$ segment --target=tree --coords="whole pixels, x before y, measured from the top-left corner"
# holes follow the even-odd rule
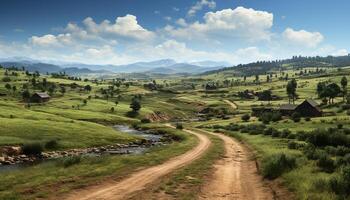
[[[92,89],[93,88],[89,85],[85,85],[87,86],[84,86],[84,90],[90,92]]]
[[[296,96],[296,93],[297,83],[295,79],[292,79],[292,80],[288,82],[286,89],[287,94],[289,99],[289,104],[290,102],[291,98],[294,105],[295,102]]]
[[[7,90],[11,90],[11,86],[8,82],[5,86],[5,87]]]
[[[22,93],[22,96],[23,100],[28,101],[30,97],[30,94],[28,90],[24,90]]]
[[[43,78],[43,83],[42,83],[44,88],[48,87],[47,86],[47,79],[45,78]]]
[[[266,80],[266,82],[270,82],[270,77],[271,76],[267,75]]]
[[[268,101],[268,103],[269,105],[272,98],[272,94],[271,90],[266,90],[262,91],[259,95],[259,100]]]
[[[342,92],[339,86],[335,83],[330,83],[332,84],[327,85],[323,92],[323,95],[321,96],[328,97],[329,99],[329,103],[334,103],[334,98],[336,97]]]
[[[60,92],[62,95],[63,97],[66,92],[66,90],[64,86],[61,86],[60,88]]]
[[[130,107],[134,113],[136,113],[141,109],[141,105],[138,99],[137,98],[133,98],[131,103],[130,106]]]
[[[324,96],[323,95],[324,89],[325,91],[326,86],[325,82],[319,82],[317,85],[317,93],[319,97],[319,98],[323,98]]]
[[[345,97],[347,94],[347,86],[348,82],[346,77],[344,75],[341,80],[342,91],[343,97],[343,101],[345,101]]]
[[[14,85],[12,88],[13,93],[15,93],[17,89],[16,85],[15,87]]]

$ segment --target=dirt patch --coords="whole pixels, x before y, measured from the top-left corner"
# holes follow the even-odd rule
[[[157,111],[155,111],[155,112],[146,116],[146,118],[150,120],[152,122],[161,122],[168,121],[172,118],[170,116],[164,113]]]
[[[268,200],[275,199],[291,199],[291,196],[285,190],[279,189],[281,187],[276,185],[278,183],[268,182],[264,181],[261,176],[259,176],[256,163],[252,156],[251,152],[244,146],[242,144],[230,137],[220,134],[208,132],[221,138],[225,143],[225,147],[226,151],[224,159],[220,160],[214,165],[215,171],[210,182],[204,185],[199,195],[199,199],[227,199],[250,200],[264,199]]]

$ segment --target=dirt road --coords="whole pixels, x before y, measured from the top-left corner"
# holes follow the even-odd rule
[[[236,110],[237,109],[237,105],[234,103],[228,100],[224,100],[224,102],[225,102],[231,106],[233,110]]]
[[[207,150],[211,143],[209,139],[205,135],[194,132],[189,130],[185,130],[185,131],[198,137],[199,143],[196,147],[182,155],[175,157],[164,163],[160,165],[154,166],[134,173],[130,176],[119,182],[111,183],[111,182],[92,187],[82,190],[77,191],[68,196],[67,200],[108,200],[127,199],[128,195],[146,188],[146,184],[147,185],[155,181],[165,175],[175,170],[188,164],[197,159]]]
[[[198,199],[224,199],[247,200],[274,200],[272,192],[269,187],[263,185],[261,178],[257,173],[255,162],[249,159],[249,156],[246,149],[238,142],[230,137],[220,134],[208,132],[219,137],[224,141],[226,153],[224,158],[219,161],[214,165],[215,171],[212,178],[204,187]]]

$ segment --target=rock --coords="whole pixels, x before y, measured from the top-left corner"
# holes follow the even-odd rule
[[[15,156],[20,155],[22,151],[21,147],[15,146],[4,146],[6,147],[2,147],[0,150],[0,153],[5,154],[9,156]]]
[[[6,162],[5,161],[5,157],[0,157],[0,163]]]

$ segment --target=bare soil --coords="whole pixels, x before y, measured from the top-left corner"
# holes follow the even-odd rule
[[[224,199],[247,200],[267,200],[276,199],[274,193],[268,185],[264,183],[264,182],[258,173],[255,161],[251,159],[248,149],[244,148],[242,144],[230,137],[221,134],[208,132],[219,137],[224,141],[226,152],[224,158],[215,163],[214,168],[215,169],[210,181],[205,185],[203,187],[199,195],[199,199]]]

